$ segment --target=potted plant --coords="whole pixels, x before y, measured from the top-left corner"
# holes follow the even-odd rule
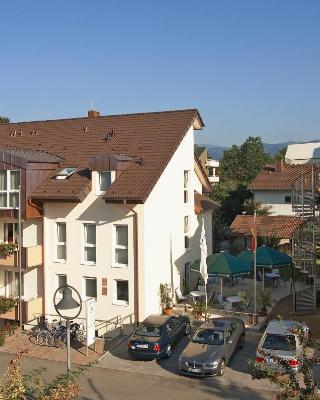
[[[171,285],[167,283],[163,284],[161,282],[160,287],[160,302],[162,309],[162,313],[167,315],[171,315],[173,312],[173,308],[172,310],[173,303]]]
[[[196,319],[201,319],[204,312],[205,313],[206,311],[206,307],[204,303],[202,302],[198,302],[194,305],[193,309],[193,313]]]
[[[271,305],[271,292],[269,291],[260,291],[258,298],[258,302],[261,309],[259,313],[260,316],[267,316],[267,307],[270,307]]]

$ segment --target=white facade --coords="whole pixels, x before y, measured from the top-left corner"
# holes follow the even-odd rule
[[[97,194],[98,172],[92,171],[92,190],[82,203],[44,202],[44,239],[45,247],[44,262],[45,284],[45,314],[54,314],[53,297],[55,291],[64,279],[78,290],[85,301],[87,292],[86,279],[96,279],[96,319],[107,320],[118,315],[125,316],[134,313],[135,296],[138,297],[139,320],[144,319],[148,314],[160,312],[159,283],[171,283],[174,289],[182,285],[185,279],[185,265],[194,261],[200,257],[199,244],[202,219],[194,213],[194,191],[202,192],[202,186],[194,170],[194,134],[191,126],[144,204],[136,205],[132,213],[128,204],[106,204],[101,195]],[[128,260],[127,266],[115,264],[116,232],[117,226],[126,226],[128,233],[128,244],[127,248]],[[95,242],[96,262],[84,262],[85,232],[86,228],[83,224],[91,224],[95,226],[96,238]],[[212,248],[212,212],[204,212],[209,255]],[[128,301],[117,300],[117,286],[119,281],[128,283]],[[185,250],[185,217],[188,217],[190,242],[189,248]],[[189,171],[187,203],[184,198],[184,171]],[[65,232],[58,241],[57,229],[59,224],[65,224]],[[67,252],[65,259],[57,258],[59,245]],[[135,281],[137,277],[138,293],[135,293]],[[137,223],[137,238],[135,234],[135,219]],[[137,265],[134,264],[137,256]]]
[[[291,203],[292,195],[292,191],[282,191],[262,190],[252,192],[254,196],[254,201],[263,203],[265,205],[270,207],[271,215],[288,215],[292,216],[297,214],[292,210],[292,201]]]
[[[288,145],[285,157],[285,162],[288,164],[296,164],[315,163],[319,163],[320,155],[320,142],[313,143],[309,143],[295,144]]]

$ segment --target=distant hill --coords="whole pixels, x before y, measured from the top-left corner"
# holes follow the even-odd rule
[[[265,153],[270,153],[268,154],[274,155],[278,153],[282,148],[286,147],[290,144],[303,143],[311,143],[320,142],[320,139],[310,140],[312,141],[302,142],[297,142],[291,141],[279,143],[271,144],[264,143],[264,149]],[[199,146],[208,148],[208,152],[213,159],[221,159],[223,155],[223,151],[228,149],[231,147],[229,146],[219,146],[213,145],[199,144]]]

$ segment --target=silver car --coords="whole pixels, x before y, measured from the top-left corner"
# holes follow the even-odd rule
[[[287,320],[272,320],[269,323],[258,345],[256,352],[256,358],[255,362],[256,366],[253,371],[254,377],[259,377],[260,366],[278,370],[282,370],[282,372],[286,372],[286,366],[287,366],[291,368],[293,372],[298,372],[301,367],[301,359],[303,351],[304,340],[308,340],[310,335],[308,327],[304,324],[295,321]],[[285,366],[281,366],[281,360],[287,361]],[[299,332],[302,331],[302,337]]]
[[[226,367],[231,357],[238,348],[242,348],[245,343],[245,327],[242,320],[235,318],[214,318],[209,322],[203,323],[191,338],[190,342],[181,355],[179,361],[179,368],[180,372],[187,375],[198,376],[223,375]]]

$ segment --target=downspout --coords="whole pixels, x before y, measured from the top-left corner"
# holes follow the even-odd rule
[[[124,207],[133,213],[133,220],[134,242],[134,306],[135,324],[139,324],[139,278],[138,257],[138,242],[139,244],[138,237],[138,213],[132,208],[127,205],[126,200],[124,198],[123,203]]]

